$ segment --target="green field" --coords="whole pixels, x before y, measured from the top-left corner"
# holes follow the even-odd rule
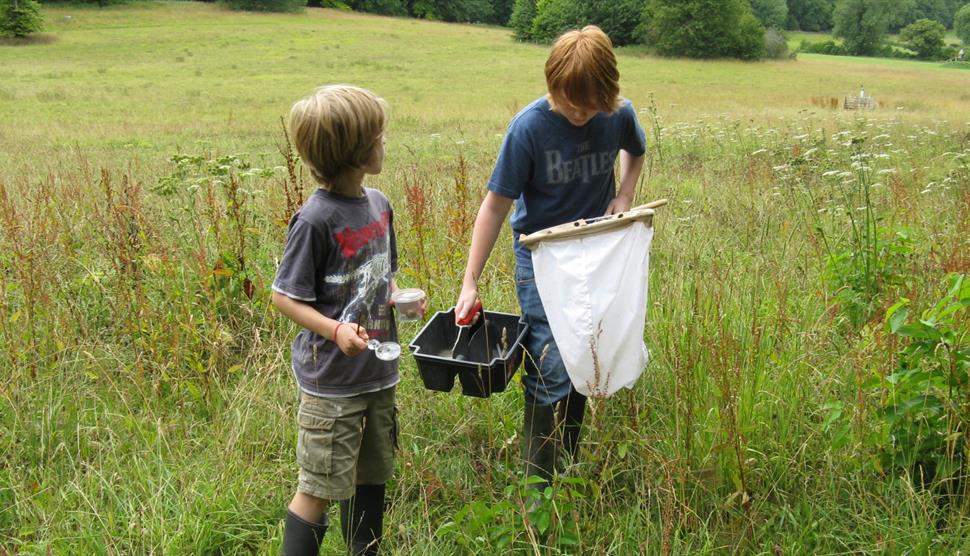
[[[517,385],[486,400],[425,391],[411,357],[402,357],[399,401],[403,431],[387,512],[386,554],[913,554],[966,552],[970,546],[966,480],[951,488],[938,479],[966,475],[970,317],[964,307],[923,321],[940,335],[908,336],[893,306],[906,297],[909,324],[947,295],[947,275],[970,272],[970,100],[965,73],[922,62],[801,55],[794,61],[752,63],[663,59],[631,47],[618,52],[624,94],[636,104],[651,145],[637,200],[671,199],[655,218],[647,334],[652,360],[635,389],[592,403],[581,459],[530,516],[520,480],[521,390]],[[39,41],[0,44],[0,554],[266,554],[278,552],[284,507],[295,488],[295,391],[287,357],[295,329],[268,304],[269,287],[284,241],[286,219],[312,186],[297,167],[289,174],[280,120],[293,102],[323,83],[349,82],[372,88],[392,107],[385,171],[368,183],[387,192],[394,206],[402,269],[399,283],[431,292],[431,310],[447,310],[458,294],[472,222],[506,125],[515,112],[543,92],[546,46],[516,44],[505,29],[379,17],[317,9],[296,15],[242,14],[198,3],[150,3],[108,8],[46,7],[47,31]],[[480,285],[486,308],[517,313],[507,229]],[[863,86],[878,102],[873,111],[842,111],[841,102]],[[901,458],[914,452],[935,460],[937,477]],[[323,554],[339,554],[339,533],[330,531]],[[418,327],[402,325],[404,342]]]

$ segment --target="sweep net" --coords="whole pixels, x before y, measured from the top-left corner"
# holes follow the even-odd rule
[[[647,302],[647,282],[650,246],[654,231],[649,222],[634,220],[625,226],[571,238],[543,240],[533,247],[532,256],[537,288],[553,334],[569,376],[577,391],[587,396],[608,397],[623,387],[631,388],[644,369],[648,358],[648,351],[643,339]]]

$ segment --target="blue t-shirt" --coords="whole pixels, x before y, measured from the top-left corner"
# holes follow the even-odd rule
[[[631,103],[627,100],[615,114],[600,112],[583,126],[574,126],[563,116],[552,110],[548,101],[544,96],[527,106],[511,120],[488,185],[489,190],[504,197],[516,199],[516,206],[510,222],[515,235],[529,233],[582,218],[586,219],[603,216],[616,191],[614,163],[620,149],[636,156],[644,155],[646,147],[645,135]]]

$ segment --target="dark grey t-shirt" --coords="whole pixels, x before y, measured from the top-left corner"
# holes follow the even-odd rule
[[[390,279],[397,268],[396,241],[393,226],[393,213],[387,198],[379,191],[365,187],[363,197],[344,197],[322,189],[315,191],[291,220],[285,249],[272,287],[274,291],[310,305],[325,316],[354,325],[358,322],[367,329],[370,339],[398,342],[396,324],[388,304]],[[370,349],[352,358],[343,354],[335,343],[303,328],[292,345],[292,367],[302,391],[325,397],[349,396],[388,388],[399,382],[398,361],[380,361]]]

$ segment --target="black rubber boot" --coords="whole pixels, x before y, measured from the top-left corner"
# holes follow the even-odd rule
[[[307,521],[298,516],[291,511],[287,509],[284,531],[282,551],[283,556],[317,556],[321,544],[329,525],[328,517],[324,515],[321,523],[314,524]]]
[[[550,481],[554,470],[557,447],[554,432],[554,411],[552,405],[538,405],[526,402],[524,411],[523,458],[525,465],[525,477],[539,476],[546,484]],[[544,488],[544,484],[534,484],[538,488]]]
[[[587,397],[572,389],[567,397],[558,403],[557,414],[558,426],[562,427],[562,442],[563,452],[562,456],[567,465],[578,463],[579,443],[587,401]]]
[[[354,498],[340,502],[341,532],[350,553],[354,556],[373,556],[378,554],[382,535],[385,498],[385,484],[378,485],[356,485]]]

